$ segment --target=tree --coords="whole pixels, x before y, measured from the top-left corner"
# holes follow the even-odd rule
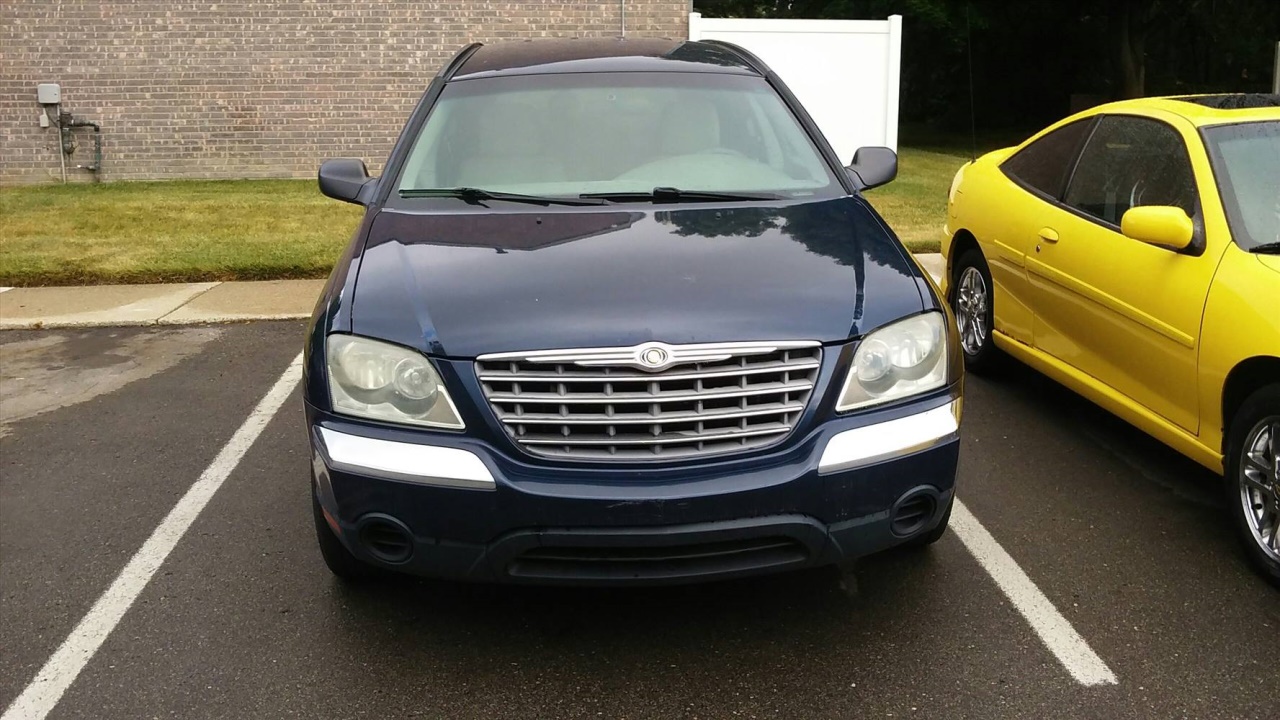
[[[907,122],[926,121],[952,131],[967,128],[970,104],[969,61],[972,53],[974,103],[978,127],[994,130],[1000,127],[1029,130],[1064,115],[1083,99],[1203,92],[1268,91],[1275,43],[1280,37],[1280,0],[920,0],[694,0],[694,8],[709,16],[800,18],[879,18],[901,13],[904,24],[900,118]]]
[[[1109,13],[1116,62],[1117,78],[1120,98],[1135,98],[1144,96],[1146,87],[1146,41],[1148,28],[1152,23],[1157,7],[1155,0],[1109,0],[1104,3]]]

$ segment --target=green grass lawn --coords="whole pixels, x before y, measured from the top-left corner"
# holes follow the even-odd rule
[[[0,189],[0,285],[49,285],[325,277],[360,218],[360,208],[321,197],[313,180],[249,180],[243,181],[180,181],[26,186]],[[887,186],[870,191],[867,197],[913,251],[936,251],[945,213],[946,193],[952,177],[966,158],[949,152],[902,149],[898,178]]]
[[[0,190],[0,285],[86,284],[249,279],[309,278],[325,277],[360,219],[360,208],[320,196],[314,180],[247,180],[243,181],[179,181],[27,186]]]
[[[971,158],[968,154],[957,151],[901,148],[899,154],[899,166],[897,178],[887,185],[867,191],[866,197],[894,230],[909,249],[915,252],[938,252],[946,214],[947,195],[952,179],[959,168]]]

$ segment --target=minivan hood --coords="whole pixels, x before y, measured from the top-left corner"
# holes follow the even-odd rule
[[[494,202],[489,209],[449,203],[449,213],[384,209],[375,217],[361,258],[352,305],[352,332],[417,348],[438,355],[468,359],[486,353],[578,347],[628,346],[654,340],[673,344],[762,340],[813,340],[835,343],[923,309],[918,270],[859,197],[779,204],[771,207],[653,206],[639,210],[617,206],[549,208]]]

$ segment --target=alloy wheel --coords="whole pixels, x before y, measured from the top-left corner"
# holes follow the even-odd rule
[[[987,319],[989,294],[986,281],[978,267],[969,266],[963,270],[957,287],[955,312],[959,326],[961,343],[966,354],[973,356],[981,352],[988,336]]]
[[[1280,415],[1262,418],[1250,431],[1243,446],[1239,469],[1240,498],[1247,524],[1259,546],[1272,561],[1280,562]]]

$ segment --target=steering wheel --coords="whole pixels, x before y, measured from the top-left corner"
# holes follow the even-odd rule
[[[1147,184],[1145,180],[1139,179],[1131,189],[1129,201],[1129,208],[1142,206],[1142,200],[1147,188]]]

